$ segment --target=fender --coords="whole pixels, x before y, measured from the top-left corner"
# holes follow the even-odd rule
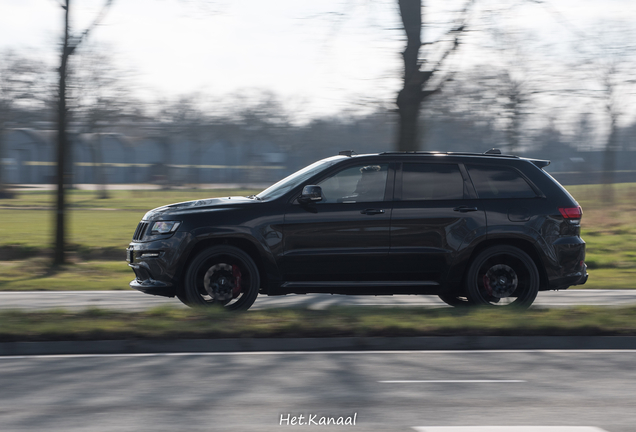
[[[192,237],[185,248],[179,263],[180,273],[174,278],[179,280],[187,267],[188,262],[200,251],[211,245],[223,243],[232,244],[244,250],[251,255],[260,270],[264,288],[268,291],[281,284],[281,274],[276,261],[276,250],[283,247],[279,245],[282,236],[277,228],[270,226],[266,229],[253,229],[243,226],[205,226],[194,229],[191,233]]]
[[[520,226],[513,230],[508,227],[508,231],[505,233],[495,227],[487,229],[481,235],[475,236],[471,242],[461,248],[449,269],[442,290],[443,293],[457,292],[462,289],[463,277],[473,257],[486,248],[495,245],[505,244],[518,247],[526,252],[536,261],[539,255],[537,251],[538,244],[541,240],[541,236],[537,231],[526,226]],[[541,268],[540,263],[537,263],[537,267]]]

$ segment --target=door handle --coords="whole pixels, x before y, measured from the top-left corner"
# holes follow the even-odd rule
[[[385,213],[385,210],[381,209],[365,209],[360,212],[361,214],[372,215]]]
[[[477,207],[459,206],[460,207],[456,207],[452,210],[457,211],[464,213],[469,212],[478,211]]]

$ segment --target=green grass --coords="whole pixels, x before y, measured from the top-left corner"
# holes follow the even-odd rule
[[[95,191],[69,191],[68,200],[68,233],[67,242],[70,250],[85,252],[116,249],[123,251],[131,239],[137,224],[148,210],[159,206],[181,201],[233,195],[248,195],[258,192],[250,190],[201,190],[111,191],[109,199],[97,199]],[[53,210],[54,196],[53,192],[24,192],[18,194],[16,198],[0,200],[0,248],[13,249],[18,258],[21,251],[51,248],[53,241],[53,230],[55,222],[55,214]],[[2,259],[10,259],[12,250],[0,255]]]
[[[145,312],[127,313],[96,309],[73,312],[66,311],[34,312],[0,311],[0,341],[73,340],[134,339],[303,337],[384,336],[517,335],[636,335],[636,307],[614,308],[582,307],[559,309],[521,311],[517,310],[475,309],[367,308],[334,308],[322,311],[298,309],[285,309],[234,313],[221,310],[197,310],[160,307]]]
[[[604,199],[608,192],[600,185],[587,185],[571,186],[567,188],[583,208],[582,235],[587,244],[586,251],[586,262],[589,269],[590,277],[586,285],[580,288],[593,289],[611,289],[636,288],[636,183],[625,183],[612,186],[616,201],[610,205],[606,203]]]
[[[257,193],[261,190],[237,189],[181,189],[177,190],[171,189],[169,190],[136,190],[108,191],[108,198],[100,200],[96,191],[74,190],[69,190],[66,196],[67,203],[70,208],[81,209],[101,209],[138,210],[143,212],[156,207],[177,202],[215,197],[230,196],[245,196]],[[53,208],[55,204],[55,193],[51,191],[25,191],[16,193],[16,198],[0,200],[0,207],[17,209],[24,208]]]
[[[134,278],[134,274],[123,259],[125,253],[121,252],[121,261],[96,261],[92,260],[75,262],[58,268],[51,268],[49,259],[44,257],[38,257],[25,260],[0,261],[0,291],[46,291],[69,290],[127,290],[131,289],[127,284]]]
[[[132,238],[132,234],[145,212],[141,211],[99,211],[79,209],[70,209],[68,216],[68,235],[67,239],[70,249],[87,248],[118,248],[123,251]],[[52,211],[36,210],[5,210],[0,210],[0,241],[3,246],[42,248],[50,247],[53,242],[53,230],[55,222]]]
[[[124,252],[140,219],[150,209],[175,202],[219,196],[247,195],[259,192],[251,190],[166,190],[110,191],[108,199],[99,199],[95,191],[68,191],[68,247],[75,257],[75,262],[89,261],[85,265],[92,265],[91,260],[106,260],[121,261],[116,264],[122,273],[129,272],[123,260]],[[611,206],[603,202],[606,192],[601,185],[569,186],[569,190],[584,208],[582,236],[587,243],[587,261],[590,277],[587,284],[576,288],[607,289],[636,288],[636,183],[613,185],[616,201]],[[23,260],[47,253],[53,242],[54,213],[52,209],[55,196],[53,192],[20,191],[15,198],[0,200],[0,260]],[[30,279],[6,276],[3,272],[9,268],[18,268],[21,264],[8,262],[0,276],[0,290],[20,289],[21,284],[28,287],[39,286],[43,289],[80,289],[90,283],[93,289],[118,289],[129,276],[114,270],[111,281],[79,280],[87,276],[79,263],[61,269],[53,275],[44,274]],[[35,267],[40,268],[44,264],[40,263]]]

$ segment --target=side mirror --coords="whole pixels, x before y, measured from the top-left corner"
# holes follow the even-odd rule
[[[298,202],[302,204],[313,202],[317,202],[322,200],[322,190],[320,186],[314,185],[308,185],[303,188],[301,196],[298,198]]]

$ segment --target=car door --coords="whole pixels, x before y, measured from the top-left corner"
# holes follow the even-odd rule
[[[463,166],[456,163],[430,162],[404,162],[396,177],[396,190],[392,213],[390,258],[392,279],[396,280],[423,281],[422,285],[436,285],[441,283],[457,252],[477,235],[478,231],[486,228],[485,212],[476,196]]]
[[[316,183],[323,189],[321,202],[301,204],[295,199],[289,203],[286,211],[283,232],[284,252],[281,265],[285,281],[312,281],[317,282],[368,281],[386,280],[388,273],[389,236],[391,212],[390,202],[395,171],[390,169],[387,163],[351,163]]]

